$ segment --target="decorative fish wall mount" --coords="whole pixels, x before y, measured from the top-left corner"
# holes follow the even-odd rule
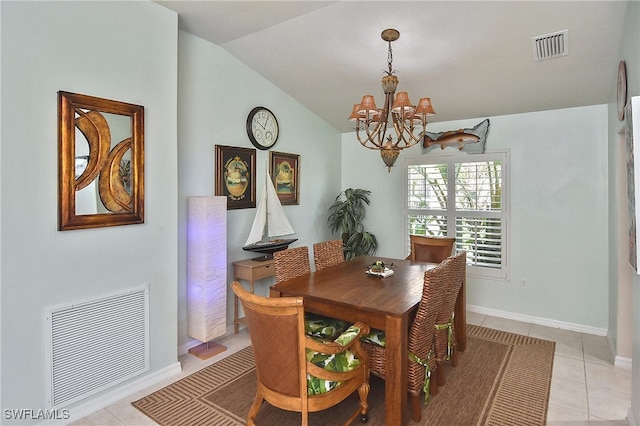
[[[438,145],[443,149],[448,146],[457,148],[462,151],[472,154],[485,153],[486,138],[489,130],[490,123],[489,119],[485,119],[474,127],[438,133],[425,132],[423,140],[423,153],[429,152]]]

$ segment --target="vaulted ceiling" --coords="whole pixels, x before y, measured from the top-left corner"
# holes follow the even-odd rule
[[[392,28],[399,30],[401,36],[393,45],[393,67],[399,80],[398,91],[407,91],[414,103],[421,97],[430,97],[437,113],[432,121],[445,121],[607,103],[615,87],[626,1],[512,1],[245,1],[183,1],[155,1],[178,12],[180,29],[216,44],[265,77],[340,131],[352,131],[352,123],[347,120],[354,104],[359,102],[364,94],[375,95],[378,106],[382,106],[383,94],[380,81],[387,67],[387,43],[379,37],[383,29]],[[534,62],[532,38],[568,29],[568,55]],[[268,100],[256,99],[256,104],[268,104]]]

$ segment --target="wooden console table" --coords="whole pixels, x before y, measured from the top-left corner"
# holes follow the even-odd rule
[[[272,259],[261,261],[250,259],[233,262],[234,278],[236,281],[244,280],[250,283],[249,291],[254,294],[254,285],[256,281],[265,278],[274,276],[274,260]],[[238,298],[234,293],[234,333],[237,333],[240,324],[245,324],[244,318],[238,318]]]

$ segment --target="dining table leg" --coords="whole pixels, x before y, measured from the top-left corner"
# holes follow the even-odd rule
[[[400,317],[386,316],[385,323],[385,331],[386,339],[385,356],[386,360],[385,369],[385,425],[390,426],[406,425],[408,419],[407,412],[407,400],[408,386],[407,382],[408,368],[408,318],[405,316]]]

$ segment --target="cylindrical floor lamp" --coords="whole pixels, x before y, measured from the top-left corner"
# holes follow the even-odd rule
[[[187,199],[187,299],[188,335],[204,343],[189,349],[190,353],[202,359],[207,359],[227,349],[223,346],[211,340],[226,334],[227,265],[226,246],[227,198],[223,196],[192,196]]]

